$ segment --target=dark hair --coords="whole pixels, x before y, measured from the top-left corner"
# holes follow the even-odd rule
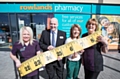
[[[70,37],[73,38],[73,33],[72,35],[73,30],[75,27],[78,28],[79,32],[80,32],[77,38],[77,40],[80,36],[81,32],[82,31],[80,26],[76,24],[72,25],[72,26],[70,30]]]
[[[99,17],[98,19],[98,23],[102,24],[101,23],[101,22],[103,19],[107,19],[109,22],[109,19],[108,18],[103,16],[104,17]]]
[[[95,24],[96,26],[96,27],[95,31],[99,29],[98,25],[98,21],[97,23],[96,19],[92,18],[88,20],[86,25],[86,29],[88,24],[89,25],[91,23]]]

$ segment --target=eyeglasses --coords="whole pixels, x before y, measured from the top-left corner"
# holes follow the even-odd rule
[[[88,23],[88,25],[92,25],[92,26],[97,24],[93,23]]]

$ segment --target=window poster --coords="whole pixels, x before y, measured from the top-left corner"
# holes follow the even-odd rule
[[[24,26],[24,20],[22,20],[18,19],[19,27],[19,29]]]
[[[70,35],[70,28],[71,28],[73,24],[78,24],[82,29],[82,34],[81,35],[86,32],[87,32],[86,26],[86,22],[89,20],[90,16],[91,15],[79,14],[55,14],[55,17],[58,19],[59,23],[58,29],[65,31],[67,33],[67,37],[71,36]]]
[[[53,16],[54,15],[49,13],[47,14],[34,14],[33,19],[33,26],[35,30],[36,31],[34,31],[36,39],[39,40],[41,36],[43,30],[51,28],[50,27],[50,20]],[[35,32],[36,32],[36,33],[35,34]]]
[[[118,16],[114,15],[92,15],[92,18],[96,18],[98,22],[100,27],[101,27],[102,33],[103,36],[108,39],[109,43],[109,49],[115,50],[119,48],[120,42],[120,16],[116,15]]]
[[[39,41],[42,31],[45,30],[45,24],[40,24],[38,25],[37,23],[36,28],[36,37]]]

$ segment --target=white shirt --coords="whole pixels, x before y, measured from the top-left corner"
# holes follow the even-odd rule
[[[56,44],[57,38],[57,34],[58,30],[55,30],[54,32],[54,36],[55,40],[54,38],[55,42],[55,46]],[[52,31],[51,29],[50,36],[50,41],[52,45]]]
[[[81,57],[79,53],[77,56],[77,57],[72,59],[73,54],[72,54],[68,56],[68,59],[71,61],[76,61],[80,60]],[[65,43],[68,43],[73,41],[77,39],[75,39],[67,38]]]

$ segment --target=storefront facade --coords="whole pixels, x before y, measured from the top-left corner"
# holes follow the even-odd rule
[[[118,4],[107,4],[89,3],[66,3],[54,2],[56,3],[50,2],[49,3],[43,2],[44,3],[36,2],[29,2],[31,3],[24,2],[26,3],[20,2],[9,2],[7,3],[4,2],[0,3],[0,50],[9,50],[9,46],[10,46],[19,39],[19,29],[23,26],[30,26],[33,30],[34,34],[34,38],[39,41],[42,31],[46,29],[49,29],[50,19],[50,18],[54,17],[58,18],[59,22],[59,26],[58,27],[59,29],[64,31],[67,33],[67,37],[69,37],[69,35],[70,29],[73,24],[79,24],[82,28],[82,34],[86,32],[87,31],[85,27],[88,20],[88,19],[92,18],[96,18],[97,20],[101,17],[103,16],[107,17],[110,21],[111,22],[117,22],[119,25],[120,21],[120,5]],[[120,30],[118,26],[118,31]],[[119,31],[118,33],[120,33]],[[119,37],[119,34],[118,35]]]

